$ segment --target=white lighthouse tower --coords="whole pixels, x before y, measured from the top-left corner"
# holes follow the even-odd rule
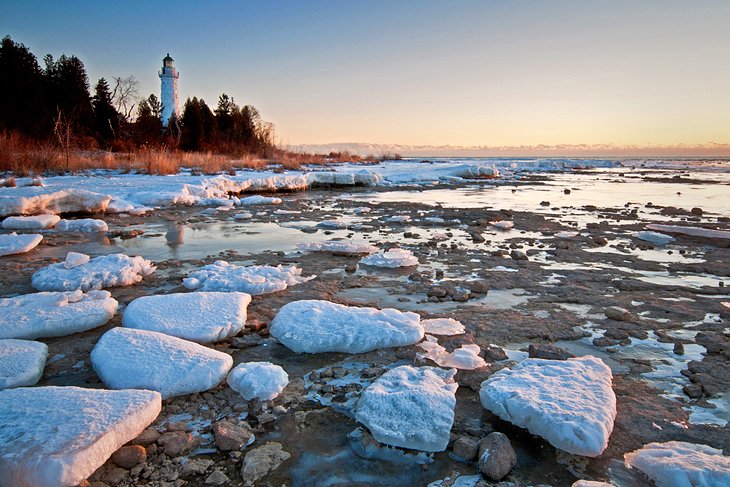
[[[161,94],[162,110],[161,117],[163,127],[168,127],[169,121],[173,114],[177,117],[179,113],[178,106],[178,91],[177,82],[179,77],[179,73],[174,66],[174,59],[168,54],[163,60],[163,66],[158,74],[161,80]]]

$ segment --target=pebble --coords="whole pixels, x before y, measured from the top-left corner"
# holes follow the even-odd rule
[[[147,453],[146,449],[142,446],[138,445],[132,446],[124,446],[112,454],[111,459],[113,463],[122,468],[129,470],[137,465],[146,461]]]
[[[250,426],[245,422],[235,422],[225,419],[215,423],[212,428],[214,434],[216,446],[222,451],[238,451],[247,445],[250,440],[252,433]]]
[[[199,445],[199,439],[193,436],[190,432],[182,431],[174,431],[162,434],[158,440],[157,443],[163,447],[165,454],[171,457],[175,457],[189,453]]]

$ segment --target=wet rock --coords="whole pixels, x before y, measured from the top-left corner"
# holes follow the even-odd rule
[[[215,462],[212,460],[205,458],[191,458],[182,465],[182,475],[194,475],[192,474],[200,475],[204,474]]]
[[[379,367],[368,367],[362,370],[362,377],[365,378],[372,378],[380,376],[383,373],[384,369]]]
[[[174,431],[162,434],[158,440],[157,443],[163,447],[165,454],[171,457],[175,457],[189,453],[199,445],[199,439],[193,436],[190,432],[182,431]]]
[[[146,462],[147,453],[144,447],[139,445],[132,446],[124,446],[112,454],[111,459],[113,463],[120,467],[128,470],[141,463]]]
[[[458,457],[467,461],[473,460],[477,455],[479,448],[479,444],[478,439],[472,436],[466,435],[458,438],[453,445],[453,453]]]
[[[260,426],[267,424],[274,421],[275,419],[274,415],[270,413],[263,413],[256,416],[256,418]],[[334,387],[330,384],[323,386],[322,391],[326,393],[329,392],[334,392]]]
[[[681,342],[674,342],[673,352],[678,355],[682,355],[685,353],[684,344]]]
[[[129,443],[131,445],[140,445],[146,447],[151,444],[156,442],[160,437],[160,433],[153,429],[149,428],[143,430],[141,434],[136,438]]]
[[[512,250],[510,253],[511,258],[514,260],[528,260],[528,256],[523,251],[519,250]]]
[[[553,360],[566,360],[575,356],[566,350],[557,346],[548,344],[530,344],[528,348],[529,358],[537,358]]]
[[[697,384],[689,383],[691,384],[686,384],[683,388],[683,392],[689,397],[695,399],[703,397],[703,390],[701,385]]]
[[[235,422],[228,420],[221,420],[214,424],[212,429],[214,434],[216,446],[222,451],[239,451],[247,445],[251,439],[252,433],[250,426],[245,422]]]
[[[486,241],[486,240],[480,233],[476,232],[471,232],[470,234],[471,238],[474,243],[482,243]]]
[[[445,298],[448,294],[447,290],[441,287],[432,287],[428,289],[426,293],[428,297]]]
[[[479,442],[479,458],[478,463],[479,469],[486,478],[493,481],[498,481],[506,476],[517,465],[517,456],[507,436],[502,433],[497,432],[493,432]]]
[[[608,244],[608,240],[604,237],[600,236],[594,236],[593,235],[592,240],[596,245],[600,246],[604,246]]]
[[[600,337],[594,338],[592,342],[594,346],[599,347],[609,347],[618,343],[618,341],[604,336],[605,337]]]
[[[487,282],[480,280],[472,281],[467,284],[471,292],[481,294],[487,294],[490,288],[489,284]]]
[[[106,471],[101,479],[105,482],[112,485],[117,485],[128,480],[129,475],[126,469],[120,468],[113,468]]]
[[[546,206],[544,207],[550,206],[550,202],[548,201],[544,201],[540,202],[541,207],[542,206]]]
[[[702,216],[703,214],[704,213],[702,208],[697,207],[693,207],[690,212],[691,212],[691,214],[698,216]]]
[[[630,318],[630,312],[624,308],[616,306],[611,306],[604,309],[604,315],[610,319],[618,321],[628,321]]]
[[[468,292],[463,292],[459,291],[461,292],[456,292],[452,297],[453,302],[454,301],[461,302],[465,302],[469,300],[471,296]]]
[[[489,362],[495,362],[505,360],[509,358],[505,351],[500,347],[491,345],[483,348],[484,356],[485,360]]]
[[[564,189],[564,194],[571,194],[571,190],[569,189]]]
[[[244,481],[244,485],[251,486],[259,479],[278,468],[282,463],[291,457],[290,453],[284,451],[281,444],[276,442],[270,442],[262,446],[252,450],[245,455],[241,474]]]
[[[261,344],[264,340],[257,334],[249,334],[241,337],[237,337],[233,338],[231,343],[233,347],[240,349],[244,349],[257,346]]]
[[[224,473],[219,470],[216,470],[208,476],[205,480],[205,485],[230,485],[230,480]]]
[[[605,337],[616,341],[621,341],[629,338],[629,334],[626,330],[622,329],[613,329],[611,330],[607,330],[604,334]]]

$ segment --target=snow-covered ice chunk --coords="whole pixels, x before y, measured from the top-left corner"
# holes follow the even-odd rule
[[[106,291],[90,291],[86,293],[78,290],[67,292],[42,292],[0,299],[0,338],[32,339],[63,336],[92,329],[105,324],[115,315],[119,303]]]
[[[634,237],[647,242],[654,243],[660,245],[664,245],[673,241],[675,239],[668,235],[661,233],[649,231],[640,231],[633,234]]]
[[[2,228],[14,230],[37,230],[50,228],[57,224],[60,220],[59,216],[52,214],[42,214],[44,215],[28,216],[14,216],[6,218],[2,223]]]
[[[641,470],[660,487],[722,487],[730,485],[730,457],[724,456],[722,450],[711,447],[707,445],[675,441],[661,443],[652,443],[645,445],[640,449],[624,454],[624,460],[627,467]]]
[[[450,318],[436,318],[434,319],[427,319],[421,320],[421,324],[424,328],[425,333],[436,335],[457,335],[465,333],[465,329],[462,323],[457,320]]]
[[[395,223],[405,223],[411,221],[411,216],[407,215],[394,215],[389,217],[384,221],[388,222]]]
[[[19,235],[14,232],[13,233],[0,235],[0,256],[11,255],[28,252],[37,246],[42,240],[44,236],[37,234],[23,234]]]
[[[255,398],[262,400],[271,400],[278,396],[281,391],[286,387],[289,381],[288,375],[282,367],[273,364],[269,362],[250,362],[240,364],[231,370],[227,378],[227,381],[230,387],[237,392],[246,400],[251,400]]]
[[[163,398],[201,392],[216,386],[225,378],[233,363],[230,355],[189,341],[156,332],[118,327],[107,331],[97,343],[91,353],[92,366],[104,384],[113,389],[146,389],[160,392]]]
[[[325,220],[314,225],[319,228],[330,229],[342,229],[347,228],[347,223],[339,220]]]
[[[238,292],[201,292],[197,293],[183,293],[147,296],[135,299],[126,308],[122,321],[123,327],[159,332],[199,343],[207,343],[222,340],[239,333],[244,327],[247,316],[247,307],[251,300],[251,295]]]
[[[511,221],[506,220],[502,220],[500,221],[496,221],[490,222],[490,226],[491,225],[500,230],[506,231],[511,229],[514,227],[514,223]]]
[[[378,248],[372,245],[366,244],[358,244],[353,242],[343,241],[325,241],[297,245],[299,249],[305,251],[314,251],[331,252],[337,254],[358,255],[367,254],[371,254],[378,251]]]
[[[253,214],[249,212],[241,212],[243,213],[238,213],[233,216],[234,220],[238,221],[251,219],[253,216]]]
[[[52,264],[35,272],[32,277],[32,286],[41,291],[59,291],[101,289],[107,287],[126,286],[135,284],[155,271],[155,267],[152,262],[139,256],[132,257],[122,254],[112,254],[104,256],[99,256],[80,266],[68,269],[62,263]]]
[[[475,344],[466,344],[457,349],[452,352],[448,352],[445,348],[438,343],[436,338],[426,334],[426,340],[418,345],[426,352],[419,354],[419,357],[431,360],[441,367],[453,368],[467,370],[473,370],[487,365],[483,358],[479,357],[480,347]]]
[[[92,213],[104,211],[113,197],[79,189],[66,189],[57,192],[30,196],[0,196],[0,217],[11,215],[29,215],[45,213],[76,213],[85,212]]]
[[[555,237],[560,238],[573,238],[579,235],[579,232],[575,231],[560,231],[555,234]]]
[[[281,204],[283,199],[276,197],[269,197],[258,195],[253,195],[246,197],[240,198],[237,204],[243,206],[255,205],[266,204]]]
[[[161,408],[160,394],[152,391],[136,390],[113,391],[60,386],[7,389],[0,392],[0,485],[18,487],[71,487],[77,485],[97,470],[116,450],[139,435],[159,415]]]
[[[500,176],[500,173],[494,164],[485,164],[482,163],[478,164],[470,164],[458,166],[449,171],[451,176],[467,179],[478,178],[496,178]]]
[[[681,234],[705,238],[730,239],[730,231],[719,230],[685,226],[680,226],[657,224],[650,224],[645,227],[649,230],[659,232],[674,234]]]
[[[46,344],[34,341],[10,339],[0,339],[0,389],[34,385],[38,382],[44,369],[48,353],[48,348]]]
[[[591,355],[562,361],[530,358],[521,362],[511,369],[503,369],[482,383],[480,393],[481,402],[485,408],[490,410],[501,418],[544,438],[554,446],[569,453],[592,457],[600,455],[607,446],[616,414],[616,399],[612,387],[612,376],[610,368],[599,359]]]
[[[399,447],[425,451],[444,451],[448,444],[451,429],[454,420],[455,394],[458,386],[453,380],[456,371],[427,367],[399,366],[385,373],[363,391],[356,408],[355,416],[358,421],[367,427],[375,439],[386,444]]]
[[[417,266],[418,264],[418,258],[410,251],[406,249],[394,248],[387,251],[383,251],[373,254],[361,259],[360,263],[367,265],[379,267],[390,268]]]
[[[88,263],[91,257],[86,254],[75,252],[68,252],[66,258],[64,262],[64,267],[67,269],[72,269],[79,266]]]
[[[387,308],[382,310],[364,307],[352,307],[320,300],[302,300],[288,303],[282,307],[272,321],[269,328],[271,335],[284,345],[295,352],[317,353],[326,352],[362,353],[382,348],[410,345],[422,340],[424,334],[419,315],[409,312],[401,312],[395,309]]]
[[[69,232],[104,232],[108,231],[108,225],[104,220],[87,218],[85,219],[79,219],[69,220],[63,219],[58,222],[55,228],[60,231]]]
[[[183,285],[189,289],[204,291],[221,291],[225,292],[238,291],[254,295],[259,295],[281,291],[290,286],[297,285],[315,278],[317,276],[301,277],[302,269],[294,266],[287,267],[277,266],[240,266],[221,260],[205,266],[193,272],[183,280]]]

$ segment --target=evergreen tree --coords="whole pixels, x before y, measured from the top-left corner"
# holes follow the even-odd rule
[[[183,150],[196,151],[202,148],[204,140],[204,136],[203,117],[200,104],[196,96],[191,99],[189,97],[185,103],[180,121],[181,131],[181,146]]]
[[[93,132],[93,116],[88,78],[84,65],[76,56],[69,56],[63,55],[55,62],[52,56],[48,55],[44,58],[46,65],[44,75],[47,94],[53,111],[59,110],[67,116],[82,133]]]
[[[25,45],[14,42],[10,37],[6,36],[2,40],[0,47],[0,129],[16,130],[27,136],[35,137],[43,135],[51,125],[51,117],[46,109],[42,73],[41,69],[36,58]]]
[[[94,124],[95,132],[99,141],[103,144],[107,144],[111,141],[116,138],[119,128],[120,117],[117,111],[112,104],[112,96],[108,84],[103,77],[98,82],[95,88],[95,94],[92,100],[92,104],[94,116]]]
[[[146,99],[142,99],[139,104],[137,112],[137,117],[135,123],[135,136],[138,144],[150,146],[159,144],[161,139],[162,127],[160,116],[161,107],[155,95],[151,95]]]
[[[208,147],[216,143],[218,134],[216,120],[214,115],[203,99],[199,101],[200,106],[201,118],[203,130],[203,136],[205,144]]]

